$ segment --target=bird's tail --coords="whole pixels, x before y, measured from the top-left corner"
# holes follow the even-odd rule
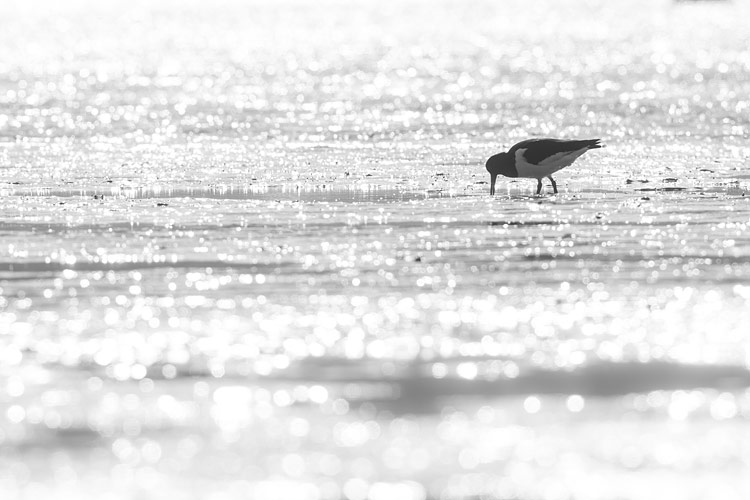
[[[588,149],[593,149],[605,147],[601,143],[601,139],[592,139],[590,140],[586,140],[582,141]]]

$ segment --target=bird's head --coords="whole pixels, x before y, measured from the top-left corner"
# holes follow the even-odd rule
[[[513,159],[509,153],[500,153],[490,157],[487,161],[485,166],[491,177],[491,183],[490,194],[494,195],[496,179],[498,175],[503,175],[507,177],[516,177],[517,175],[513,162]]]

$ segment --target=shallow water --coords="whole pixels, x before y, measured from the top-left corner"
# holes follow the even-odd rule
[[[746,430],[750,413],[750,145],[749,2],[463,2],[200,2],[58,3],[39,1],[0,4],[0,18],[10,20],[0,37],[0,258],[0,498],[105,498],[411,499],[436,498],[559,499],[746,499],[749,494],[750,444]],[[534,196],[535,181],[502,179],[491,199],[483,160],[523,138],[538,135],[603,138],[607,148],[590,152],[556,177],[561,194]]]

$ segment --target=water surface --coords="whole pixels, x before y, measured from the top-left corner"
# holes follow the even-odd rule
[[[57,3],[40,0],[1,4],[0,71],[0,493],[2,498],[349,499],[744,499],[748,497],[750,386],[750,183],[748,134],[750,101],[750,3],[736,2],[369,2],[199,2]],[[601,137],[606,144],[556,176],[561,194],[536,196],[534,180],[501,179],[497,196],[490,198],[485,158],[529,136]]]

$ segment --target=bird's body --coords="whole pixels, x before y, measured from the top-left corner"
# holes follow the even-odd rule
[[[517,143],[507,152],[494,155],[486,161],[486,168],[491,176],[491,194],[494,194],[495,181],[498,175],[509,177],[534,178],[538,180],[537,194],[541,193],[541,179],[545,177],[550,179],[555,193],[557,193],[556,183],[550,175],[572,164],[577,158],[590,149],[601,148],[600,139],[582,140],[566,140],[543,138],[545,139],[530,139]]]

